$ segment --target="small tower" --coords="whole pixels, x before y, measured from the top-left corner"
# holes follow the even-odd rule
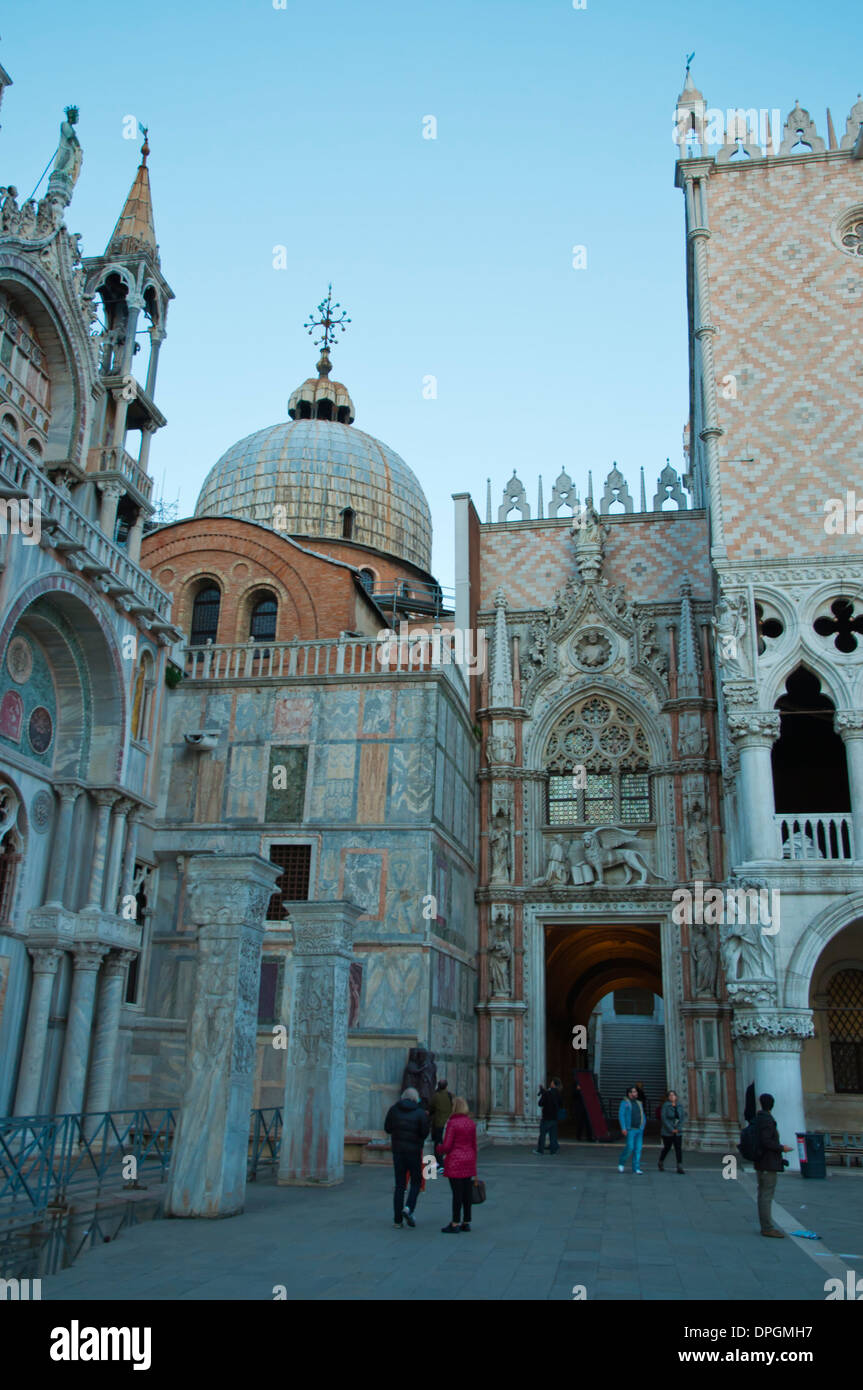
[[[162,275],[155,233],[148,166],[149,146],[145,128],[141,160],[124,206],[102,256],[86,258],[87,293],[102,302],[103,329],[99,342],[99,379],[105,390],[92,434],[88,470],[100,492],[99,524],[109,537],[127,548],[131,560],[138,561],[144,525],[153,512],[148,461],[151,436],[167,422],[154,403],[159,351],[164,338],[168,304],[175,295]],[[134,452],[127,449],[128,432],[140,432]],[[143,339],[149,339],[149,353],[137,358]]]
[[[705,118],[706,104],[703,95],[696,87],[691,76],[690,65],[692,54],[687,62],[683,89],[676,101],[674,140],[679,150],[678,157],[695,156],[706,152],[705,137]]]

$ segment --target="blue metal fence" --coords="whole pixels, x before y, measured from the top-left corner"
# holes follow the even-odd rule
[[[0,1221],[37,1218],[51,1208],[62,1208],[67,1202],[70,1190],[98,1195],[109,1181],[118,1189],[136,1186],[143,1174],[163,1183],[168,1176],[179,1109],[152,1108],[96,1113],[0,1118]],[[252,1110],[250,1117],[248,1177],[254,1181],[260,1172],[274,1169],[278,1161],[282,1128],[282,1111],[278,1108]]]

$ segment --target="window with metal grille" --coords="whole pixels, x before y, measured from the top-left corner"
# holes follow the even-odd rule
[[[261,966],[257,1020],[259,1024],[270,1024],[278,1022],[278,1012],[281,996],[281,959],[276,957],[264,957]]]
[[[651,821],[650,756],[646,735],[634,717],[613,699],[592,694],[570,708],[555,724],[547,741],[544,762],[548,774],[547,807],[548,823],[553,826],[619,824],[639,824]]]
[[[215,642],[217,634],[221,596],[219,588],[214,585],[208,585],[199,591],[194,601],[190,639],[190,645],[203,645],[209,640]]]
[[[275,641],[277,616],[277,599],[267,592],[255,601],[252,608],[250,624],[250,636],[258,640]]]
[[[835,1092],[863,1094],[863,969],[844,969],[833,976],[828,989],[828,1022]]]
[[[281,921],[288,917],[287,905],[292,901],[308,900],[310,876],[311,848],[310,844],[278,844],[270,846],[269,854],[270,861],[281,869],[281,873],[270,901],[267,913],[267,920]]]

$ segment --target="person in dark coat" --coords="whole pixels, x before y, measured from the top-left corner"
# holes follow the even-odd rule
[[[417,1090],[409,1086],[403,1093],[399,1101],[391,1107],[386,1116],[384,1128],[391,1137],[395,1179],[394,1202],[394,1225],[401,1230],[404,1220],[411,1229],[415,1226],[414,1213],[421,1185],[423,1161],[422,1156],[423,1143],[429,1131],[428,1113],[422,1108]],[[406,1205],[405,1196],[408,1172],[410,1176],[410,1186]]]
[[[559,1148],[558,1135],[558,1121],[563,1099],[562,1084],[559,1078],[555,1077],[547,1090],[540,1087],[539,1094],[539,1103],[542,1113],[537,1149],[538,1154],[544,1154],[545,1136],[548,1132],[550,1151],[551,1155],[557,1153]]]
[[[441,1143],[446,1125],[453,1110],[453,1098],[447,1087],[447,1079],[442,1079],[437,1084],[437,1088],[432,1097],[429,1108],[432,1140],[436,1152]]]
[[[682,1162],[682,1128],[687,1115],[675,1091],[670,1090],[661,1106],[660,1124],[662,1143],[662,1149],[658,1163],[659,1170],[663,1171],[665,1158],[673,1144],[677,1163],[677,1172],[681,1174],[685,1173]]]
[[[452,1218],[449,1224],[442,1229],[442,1233],[470,1232],[472,1185],[477,1172],[477,1140],[475,1122],[470,1118],[468,1104],[462,1097],[456,1097],[453,1102],[453,1112],[447,1123],[444,1137],[441,1147],[445,1156],[446,1172],[452,1192]]]
[[[756,1156],[754,1163],[757,1175],[758,1191],[758,1212],[762,1236],[784,1238],[784,1232],[774,1225],[772,1217],[772,1202],[775,1192],[777,1175],[787,1164],[782,1155],[791,1151],[790,1146],[781,1144],[778,1129],[773,1115],[774,1097],[767,1092],[758,1097],[761,1108],[755,1116],[756,1134]]]

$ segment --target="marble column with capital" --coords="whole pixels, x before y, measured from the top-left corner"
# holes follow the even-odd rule
[[[354,927],[363,909],[348,901],[291,903],[290,911],[294,940],[292,963],[293,978],[282,1136],[278,1180],[279,1185],[332,1185],[343,1181],[349,980]]]
[[[730,711],[727,716],[728,731],[739,748],[739,779],[740,793],[737,811],[741,834],[744,861],[775,861],[781,857],[776,825],[771,755],[771,749],[780,732],[780,713],[775,711]]]
[[[754,1083],[756,1097],[766,1092],[774,1097],[773,1114],[778,1127],[782,1143],[789,1145],[790,1151],[785,1157],[791,1170],[800,1170],[795,1135],[806,1130],[800,1059],[804,1041],[815,1034],[810,1010],[799,1010],[794,1013],[770,1006],[750,1009],[735,1008],[731,1026],[732,1036],[743,1054],[744,1068],[742,1095],[750,1082]]]
[[[853,852],[855,860],[863,861],[863,712],[856,710],[838,710],[835,716],[835,728],[842,738],[845,749],[852,815],[853,833]]]
[[[128,816],[136,803],[118,796],[111,809],[111,822],[108,853],[105,868],[102,902],[105,911],[116,914],[119,910],[118,901],[123,857],[126,843]]]
[[[32,961],[32,980],[23,1048],[19,1068],[14,1108],[15,1115],[31,1115],[37,1113],[46,1047],[50,1008],[55,978],[63,953],[59,948],[28,948]]]
[[[87,900],[84,911],[96,912],[101,911],[103,882],[108,842],[108,825],[111,808],[119,796],[114,790],[98,789],[93,794],[97,804],[97,815],[92,847],[92,855]]]
[[[55,828],[51,849],[50,865],[45,906],[60,907],[64,906],[65,885],[70,855],[72,829],[76,802],[81,789],[76,783],[62,783],[55,787],[61,802],[59,814],[56,819]]]
[[[182,1102],[174,1145],[165,1211],[176,1217],[227,1217],[243,1211],[254,1079],[261,958],[266,911],[278,877],[278,868],[258,855],[228,856],[194,856],[188,859],[186,881],[186,913],[197,926],[197,967],[191,1015],[186,1036],[186,1070]]]
[[[87,1112],[101,1113],[110,1109],[111,1088],[114,1072],[127,966],[135,957],[136,952],[125,950],[111,952],[106,958],[102,969],[92,1046],[85,1108]]]
[[[58,1114],[79,1114],[84,1100],[94,1007],[99,969],[108,948],[94,943],[76,945],[73,951],[74,969],[60,1076],[54,1110]]]
[[[111,480],[99,485],[102,494],[100,508],[99,525],[103,532],[109,540],[113,540],[116,527],[116,520],[119,502],[124,492],[122,485],[118,482]]]

